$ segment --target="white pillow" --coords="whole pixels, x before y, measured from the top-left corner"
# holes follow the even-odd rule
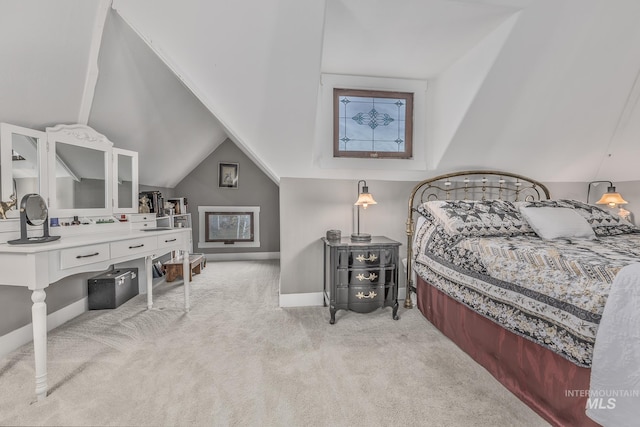
[[[536,234],[542,238],[547,240],[558,239],[572,239],[577,238],[596,239],[596,235],[586,219],[573,209],[569,208],[549,207],[520,207],[520,213],[527,221]]]

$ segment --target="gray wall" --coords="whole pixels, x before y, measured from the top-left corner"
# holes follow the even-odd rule
[[[174,188],[174,197],[186,197],[188,201],[188,209],[192,217],[194,252],[207,253],[280,252],[280,234],[279,187],[253,163],[231,140],[227,139],[210,155]],[[198,248],[198,206],[260,206],[260,247],[235,247],[231,245],[227,248]],[[218,162],[239,163],[238,189],[218,188]]]
[[[0,289],[0,336],[31,323],[31,311],[32,303],[31,298],[32,292],[26,288],[22,287],[8,287],[2,286]],[[52,313],[87,296],[87,279],[100,273],[85,273],[72,276],[55,283],[45,289],[46,294],[47,314]]]
[[[161,192],[164,199],[174,197],[175,190],[170,188],[161,187],[157,187],[146,185],[139,184],[139,192],[155,191],[159,191]]]

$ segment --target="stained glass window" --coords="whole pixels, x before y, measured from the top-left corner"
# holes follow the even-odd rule
[[[412,125],[413,93],[342,89],[334,89],[334,157],[400,158],[412,158]]]

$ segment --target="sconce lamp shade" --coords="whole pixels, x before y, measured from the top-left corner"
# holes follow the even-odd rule
[[[623,204],[627,204],[628,202],[622,198],[622,196],[616,191],[615,187],[611,186],[607,188],[607,192],[595,203],[598,204],[606,204],[611,207],[615,207],[616,205]]]
[[[358,200],[356,201],[354,205],[363,207],[363,209],[366,209],[368,205],[378,204],[377,203],[374,199],[370,193],[368,193],[368,187],[364,186],[366,187],[363,187],[363,192],[359,194]]]
[[[592,185],[597,185],[600,183],[608,183],[607,191],[595,204],[606,204],[613,209],[617,205],[623,204],[627,204],[628,202],[622,198],[622,196],[617,192],[615,187],[611,181],[591,181],[588,186],[587,199],[587,203],[589,203],[589,198],[590,192]]]

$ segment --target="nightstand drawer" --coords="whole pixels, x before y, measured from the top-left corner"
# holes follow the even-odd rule
[[[348,287],[348,305],[349,309],[361,313],[365,313],[373,311],[383,306],[385,302],[385,285],[369,286],[364,285],[362,286],[354,286],[356,285]]]
[[[365,267],[386,266],[395,262],[394,258],[395,249],[391,248],[372,248],[370,249],[362,249],[340,250],[338,254],[339,255],[338,264],[339,267]]]
[[[380,284],[393,283],[394,274],[395,268],[387,268],[383,269],[379,268],[371,268],[369,269],[364,268],[360,269],[338,269],[338,286],[355,285],[363,285]]]

